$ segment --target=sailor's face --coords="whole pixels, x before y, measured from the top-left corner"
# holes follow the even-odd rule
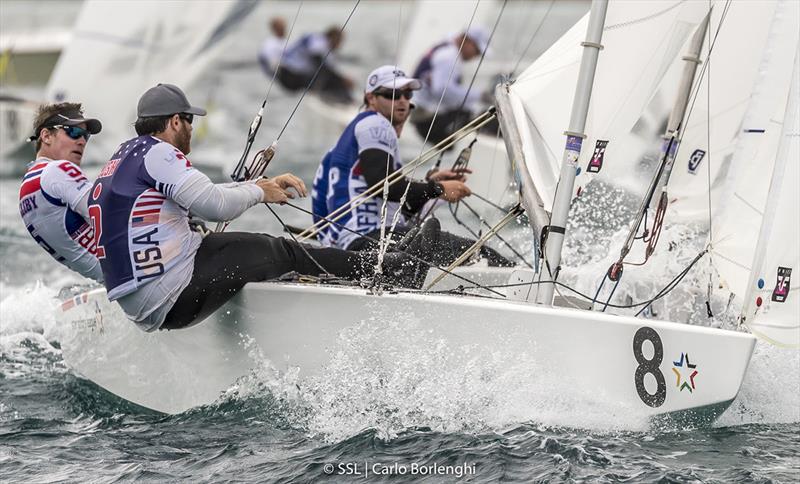
[[[461,52],[461,56],[465,61],[469,61],[477,57],[481,54],[480,50],[476,43],[468,37],[464,40]]]
[[[411,109],[411,102],[409,98],[413,92],[408,90],[397,90],[393,91],[389,89],[385,91],[377,91],[369,95],[372,100],[370,104],[372,108],[391,121],[394,126],[401,126],[406,122],[410,115]]]
[[[80,165],[87,141],[83,136],[77,136],[77,139],[70,137],[64,128],[57,128],[52,130],[46,129],[42,131],[42,147],[41,151],[42,155],[55,160],[61,159],[70,161],[77,165]],[[87,127],[85,123],[76,126],[85,130]]]

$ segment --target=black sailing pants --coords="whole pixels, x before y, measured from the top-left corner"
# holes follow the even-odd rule
[[[324,273],[306,254],[298,242],[264,234],[237,232],[208,234],[203,240],[195,256],[193,275],[188,286],[183,290],[175,304],[169,312],[161,329],[177,329],[200,322],[219,308],[248,283],[269,280],[293,271],[306,275],[318,275]],[[336,276],[349,279],[357,279],[370,273],[375,260],[375,253],[360,253],[331,248],[319,248],[303,245],[306,251],[330,273]]]

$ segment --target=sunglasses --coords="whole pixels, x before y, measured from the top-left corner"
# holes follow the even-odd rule
[[[91,133],[87,129],[77,126],[73,126],[55,125],[50,128],[59,129],[63,129],[67,136],[73,140],[77,140],[82,137],[87,141],[90,139]]]
[[[186,121],[190,124],[194,123],[193,122],[194,115],[193,114],[185,113],[180,113],[178,114],[180,118]]]
[[[413,97],[413,91],[409,90],[375,90],[374,94],[381,97],[395,101],[400,99],[402,97],[410,101]]]

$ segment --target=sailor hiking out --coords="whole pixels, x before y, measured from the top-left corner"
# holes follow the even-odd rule
[[[277,73],[277,79],[284,88],[294,91],[304,89],[311,85],[311,89],[330,101],[341,103],[349,103],[352,99],[350,91],[353,85],[352,81],[339,71],[333,58],[336,52],[340,47],[344,39],[344,35],[339,27],[332,26],[323,33],[312,33],[306,34],[288,46],[284,55]],[[319,68],[318,74],[314,77]]]
[[[207,221],[230,221],[258,203],[283,203],[297,195],[306,196],[306,189],[303,181],[291,174],[232,184],[214,184],[189,161],[193,117],[205,115],[207,111],[192,106],[179,87],[161,83],[146,92],[139,100],[135,127],[139,136],[124,142],[101,171],[92,189],[89,211],[97,238],[97,247],[109,299],[117,301],[129,318],[145,331],[182,328],[201,321],[227,301],[248,282],[270,280],[292,271],[316,276],[324,272],[352,280],[370,275],[377,258],[375,254],[350,252],[329,248],[302,247],[294,241],[263,234],[222,232],[203,235],[190,227],[189,213]],[[417,267],[405,253],[387,254],[385,267],[389,276],[405,277],[404,271],[416,272]]]
[[[95,255],[96,250],[92,229],[89,223],[88,200],[92,184],[84,174],[80,166],[85,148],[91,135],[99,133],[103,127],[99,120],[84,117],[80,103],[65,103],[40,105],[34,124],[34,134],[28,140],[36,143],[36,159],[30,163],[22,181],[19,194],[19,211],[27,230],[41,248],[66,267],[98,282],[104,280],[100,265]]]
[[[372,71],[366,81],[364,98],[365,110],[357,115],[348,125],[333,148],[324,156],[316,173],[312,193],[315,224],[402,167],[398,139],[411,112],[411,100],[420,83],[417,79],[409,77],[401,70],[391,65],[384,65]],[[396,242],[411,229],[410,217],[421,212],[429,201],[439,199],[454,203],[471,194],[465,182],[468,171],[439,170],[428,174],[425,181],[416,181],[406,177],[390,185],[386,197],[387,212],[385,219],[388,230],[396,213],[401,220],[391,235]],[[318,237],[323,244],[350,250],[375,249],[380,238],[382,198],[373,198],[357,206],[336,223],[319,232]],[[438,230],[438,221],[429,223],[437,228],[427,231],[428,244],[432,249],[432,259],[427,261],[436,264],[449,264],[470,246],[474,241]],[[491,248],[485,247],[482,252],[492,265],[511,265],[506,259]]]

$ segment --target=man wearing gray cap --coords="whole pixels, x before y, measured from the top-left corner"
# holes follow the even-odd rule
[[[30,163],[22,181],[19,194],[19,206],[20,214],[29,233],[40,246],[60,263],[86,277],[102,283],[103,274],[95,254],[96,248],[89,220],[88,207],[89,192],[92,185],[80,168],[84,150],[91,135],[99,133],[103,127],[99,120],[84,117],[80,103],[41,104],[33,125],[34,133],[28,140],[36,143],[36,159]]]
[[[300,179],[291,174],[241,183],[213,184],[204,174],[192,167],[189,158],[193,116],[206,115],[205,110],[192,106],[179,88],[169,84],[160,84],[146,91],[138,102],[137,137],[124,142],[101,171],[91,192],[89,212],[97,238],[97,255],[102,267],[109,299],[117,301],[130,319],[145,331],[182,328],[200,322],[223,304],[248,282],[270,280],[292,271],[318,276],[324,270],[333,275],[353,279],[368,275],[376,256],[331,249],[304,247],[293,241],[262,234],[228,232],[202,235],[189,226],[189,214],[211,222],[230,221],[258,203],[283,203],[297,195],[306,196],[306,187]],[[405,254],[392,254],[386,268],[402,274],[402,263],[410,261]]]
[[[462,76],[463,64],[484,54],[488,48],[489,38],[488,32],[483,27],[473,26],[463,32],[434,46],[423,56],[414,72],[414,77],[420,79],[422,88],[417,99],[418,109],[412,117],[412,123],[421,136],[426,137],[430,143],[436,144],[446,138],[470,119],[478,104],[484,96],[480,91],[464,84]]]

